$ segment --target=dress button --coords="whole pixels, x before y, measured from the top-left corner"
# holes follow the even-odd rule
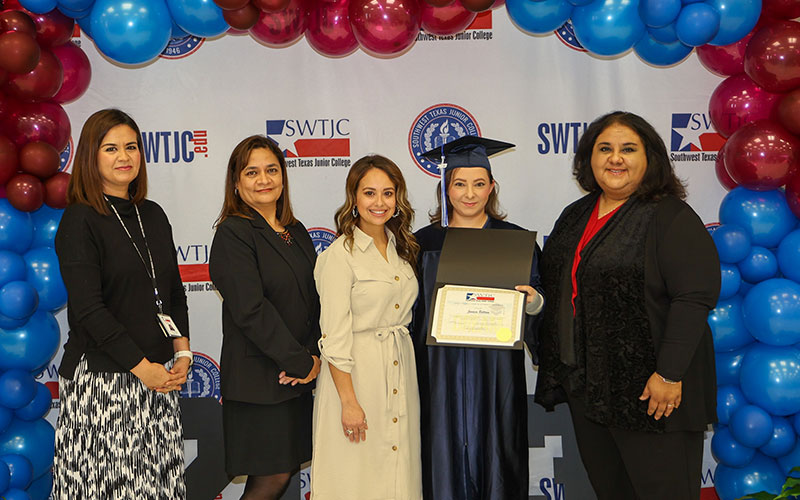
[[[397,423],[398,421],[397,417],[394,417],[392,420],[393,423]]]
[[[323,339],[327,337],[327,335],[326,334],[322,334],[322,337]]]
[[[393,363],[394,366],[398,366],[399,363],[396,359]]]
[[[399,304],[395,304],[395,309],[399,309],[400,305]]]
[[[396,445],[393,445],[392,448],[393,451],[397,451],[397,449],[398,449]]]
[[[393,394],[397,394],[398,392],[398,390],[397,389],[393,389]]]
[[[400,280],[399,276],[396,276],[394,277],[395,281],[399,281]]]

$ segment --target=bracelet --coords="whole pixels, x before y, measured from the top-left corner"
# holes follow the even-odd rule
[[[192,351],[186,350],[181,350],[183,351],[179,351],[175,352],[174,356],[174,360],[176,360],[179,358],[184,357],[189,358],[190,363],[189,367],[193,365],[193,355]]]
[[[666,378],[659,374],[658,375],[663,382],[669,384],[677,384],[680,382],[678,381],[674,381]]]

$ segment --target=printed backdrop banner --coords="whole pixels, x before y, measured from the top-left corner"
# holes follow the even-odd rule
[[[648,66],[631,53],[615,60],[601,60],[573,48],[571,35],[528,36],[513,25],[504,8],[481,16],[463,35],[441,38],[421,34],[412,50],[395,59],[374,58],[360,51],[339,60],[318,55],[303,39],[289,48],[276,49],[263,46],[247,36],[225,36],[211,41],[191,37],[172,43],[165,56],[143,67],[125,68],[109,63],[83,33],[77,39],[92,61],[93,81],[86,95],[66,108],[73,125],[73,152],[84,120],[94,111],[113,106],[129,112],[142,128],[149,179],[149,197],[163,206],[171,221],[190,309],[192,347],[196,354],[191,379],[182,393],[185,398],[208,398],[205,403],[184,400],[188,475],[192,500],[240,498],[243,485],[240,478],[229,484],[221,471],[223,457],[219,432],[219,360],[221,341],[221,299],[209,280],[207,267],[214,222],[221,208],[225,171],[230,152],[241,139],[253,134],[265,134],[277,141],[287,156],[291,198],[296,215],[309,229],[319,252],[334,239],[333,213],[344,200],[344,184],[349,165],[365,154],[380,153],[394,160],[403,171],[416,212],[415,228],[427,224],[427,212],[435,205],[436,168],[417,158],[421,152],[463,135],[477,134],[514,143],[517,147],[492,159],[503,207],[509,219],[546,237],[563,208],[582,194],[570,172],[578,136],[595,117],[615,109],[631,110],[647,118],[663,136],[680,177],[689,183],[689,202],[706,223],[714,223],[724,191],[715,178],[713,164],[722,141],[711,126],[706,103],[720,79],[703,68],[694,55],[676,67],[665,69]],[[579,459],[566,407],[547,415],[530,398],[530,494],[532,498],[582,500],[594,498]],[[307,498],[310,471],[305,469],[286,498]],[[39,378],[55,385],[59,355]],[[707,453],[703,476],[704,486],[711,486],[714,462]],[[529,394],[533,392],[535,371],[528,367]],[[66,315],[61,313],[62,336],[66,336]]]

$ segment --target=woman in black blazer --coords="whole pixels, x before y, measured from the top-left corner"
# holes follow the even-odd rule
[[[285,159],[275,143],[263,136],[251,136],[238,144],[231,155],[226,176],[224,204],[217,222],[210,258],[210,276],[223,298],[223,339],[221,364],[226,470],[230,475],[249,475],[242,500],[277,499],[283,495],[291,477],[311,455],[312,382],[319,372],[319,300],[313,280],[316,253],[305,227],[292,216]]]

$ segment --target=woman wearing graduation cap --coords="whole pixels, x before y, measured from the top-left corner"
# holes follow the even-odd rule
[[[430,218],[432,224],[414,233],[420,246],[419,263],[420,294],[414,312],[413,332],[420,390],[423,476],[423,492],[425,500],[511,500],[528,498],[528,478],[527,395],[523,351],[426,345],[428,317],[431,309],[439,260],[448,226],[462,228],[523,229],[505,220],[499,209],[497,190],[488,157],[515,146],[508,143],[467,135],[422,155],[437,162],[444,155],[443,179],[438,188],[437,208]],[[544,303],[538,272],[538,245],[532,262],[530,283],[515,287],[527,293],[527,314],[537,315]],[[536,353],[534,334],[536,319],[530,318],[526,321],[525,340],[531,352]]]

